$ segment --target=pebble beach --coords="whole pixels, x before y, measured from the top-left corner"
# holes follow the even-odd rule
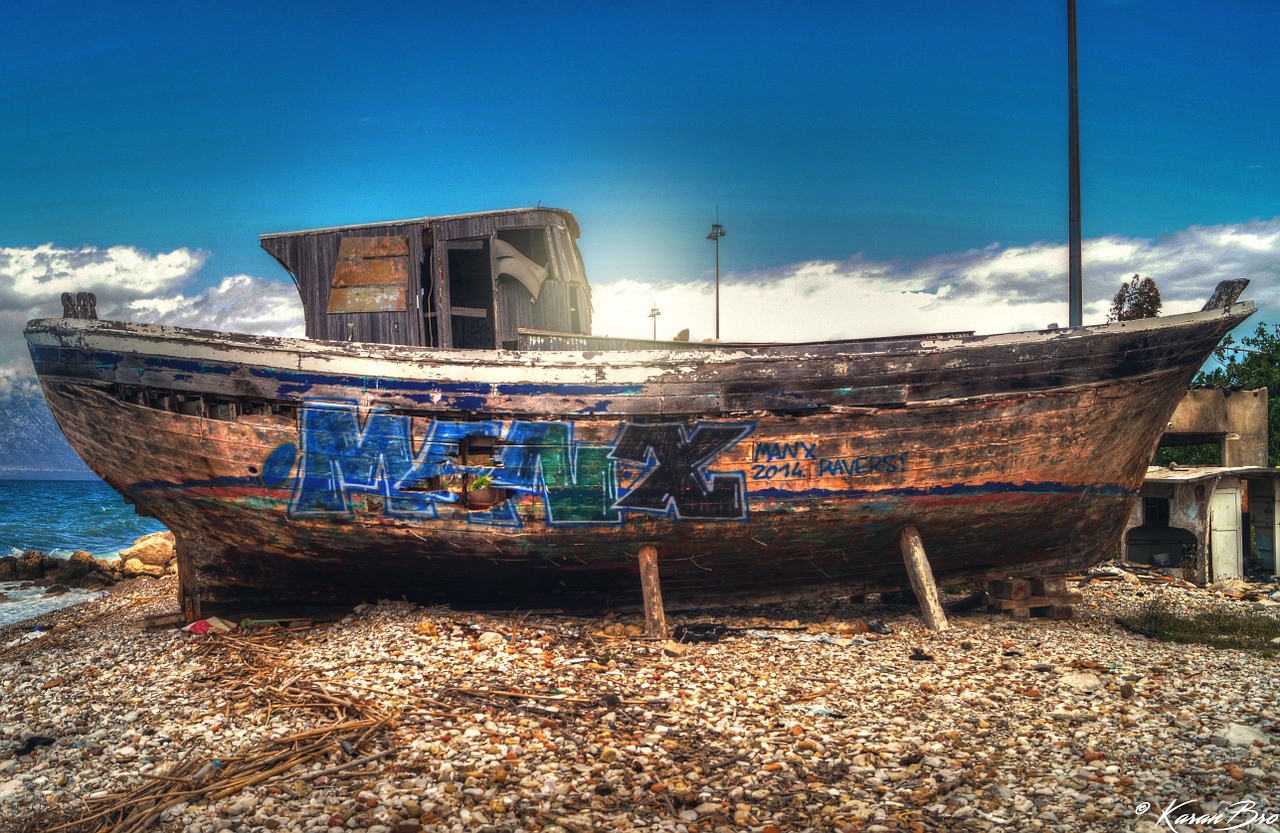
[[[1055,831],[1280,830],[1280,677],[1277,660],[1258,653],[1152,641],[1114,621],[1156,599],[1181,612],[1259,606],[1199,588],[1117,580],[1085,582],[1074,621],[1015,620],[981,610],[949,616],[949,630],[928,632],[915,609],[836,601],[668,618],[716,641],[678,643],[647,639],[639,617],[460,612],[393,602],[363,605],[334,621],[256,622],[230,633],[194,635],[174,627],[145,630],[144,621],[177,611],[173,576],[124,580],[93,601],[0,628],[0,829],[7,831],[293,831],[391,833],[426,831],[701,831]]]

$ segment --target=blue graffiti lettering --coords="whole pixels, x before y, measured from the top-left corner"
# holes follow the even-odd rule
[[[551,524],[621,524],[623,515],[613,506],[617,490],[616,477],[607,446],[578,443],[573,439],[573,424],[554,422],[513,422],[500,452],[501,468],[494,477],[493,485],[543,495],[547,521]]]
[[[313,401],[300,410],[300,433],[303,439],[301,458],[291,513],[307,515],[350,515],[352,511],[349,501],[352,492],[382,495],[387,514],[435,517],[434,496],[412,488],[417,480],[408,420],[377,409],[368,414],[363,426],[359,425],[355,403]]]
[[[753,464],[751,468],[751,480],[771,480],[779,477],[786,478],[802,478],[808,476],[808,469],[799,462],[792,462],[779,464]]]
[[[817,443],[810,443],[802,441],[797,441],[788,443],[768,442],[756,442],[751,462],[763,461],[769,463],[779,460],[796,459],[817,459]]]
[[[871,474],[895,474],[907,471],[908,451],[894,454],[865,456],[849,459],[822,459],[818,461],[818,476],[836,475],[841,476],[863,476]]]
[[[312,401],[300,408],[298,461],[289,513],[298,516],[353,516],[352,496],[359,494],[380,497],[380,503],[369,503],[391,517],[438,518],[438,503],[460,503],[459,485],[472,490],[488,487],[501,490],[492,506],[476,501],[466,515],[468,524],[520,527],[523,523],[511,492],[541,497],[548,525],[621,525],[627,510],[691,519],[741,519],[746,517],[745,472],[711,472],[711,463],[755,429],[752,423],[623,425],[613,444],[584,442],[576,439],[572,422],[510,422],[504,435],[502,422],[429,421],[422,442],[415,451],[411,417],[376,408],[363,413],[354,401]],[[272,481],[283,486],[293,466],[294,447],[288,444],[277,447],[263,464]],[[467,439],[488,438],[483,446],[491,456],[478,465]],[[812,444],[787,444],[791,455],[812,454]],[[620,495],[619,468],[628,469],[629,488]]]

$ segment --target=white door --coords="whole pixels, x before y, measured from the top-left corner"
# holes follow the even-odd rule
[[[1210,497],[1209,527],[1212,571],[1211,582],[1242,576],[1241,497],[1241,488],[1238,480],[1223,479]]]

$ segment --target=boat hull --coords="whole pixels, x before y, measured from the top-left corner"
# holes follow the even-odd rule
[[[390,597],[484,608],[591,608],[631,606],[641,598],[636,553],[645,544],[658,549],[664,601],[680,607],[908,587],[898,541],[907,524],[919,529],[940,582],[1083,568],[1114,549],[1162,430],[1194,373],[1221,336],[1253,310],[1241,303],[1227,310],[1120,325],[1005,336],[929,338],[680,352],[472,353],[233,336],[142,325],[64,320],[31,323],[27,334],[47,399],[67,438],[96,473],[177,535],[184,604],[191,615],[232,608],[328,605]]]

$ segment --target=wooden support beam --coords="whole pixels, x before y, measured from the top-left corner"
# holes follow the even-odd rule
[[[650,638],[667,639],[667,630],[661,592],[657,560],[657,548],[646,544],[639,550],[639,559],[647,634]]]
[[[1083,601],[1083,593],[1069,593],[1061,596],[1048,597],[1044,596],[1033,596],[1025,599],[1015,600],[1000,598],[987,593],[987,606],[997,611],[1006,611],[1018,608],[1032,608],[1047,607],[1053,605],[1063,605],[1076,604]]]
[[[1063,596],[1068,594],[1066,577],[1060,576],[1051,576],[1049,577],[1035,577],[1031,579],[1031,595],[1051,597]]]
[[[918,530],[913,526],[907,526],[901,534],[900,543],[903,557],[912,586],[919,602],[924,622],[929,629],[935,631],[943,631],[949,628],[939,597],[933,574]]]
[[[1017,601],[1028,599],[1032,596],[1032,585],[1030,580],[1018,578],[1005,580],[991,581],[988,585],[988,592],[997,598]]]

